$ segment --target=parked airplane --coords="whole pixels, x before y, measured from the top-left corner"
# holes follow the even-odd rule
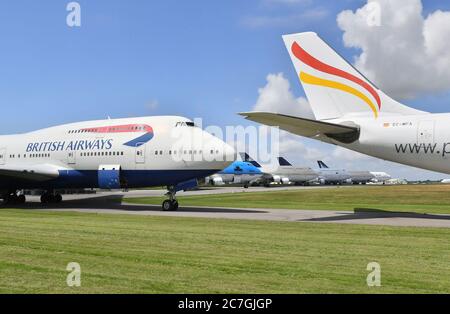
[[[371,173],[374,177],[373,182],[378,182],[383,183],[387,181],[392,179],[391,175],[390,175],[385,172],[371,172]]]
[[[244,188],[248,188],[251,183],[255,182],[263,176],[263,174],[260,169],[249,162],[241,161],[236,161],[220,172],[206,178],[205,182],[213,185],[234,184],[240,184],[244,186]]]
[[[342,184],[346,183],[355,184],[366,184],[370,182],[375,182],[375,176],[371,172],[367,171],[360,171],[340,169],[331,169],[322,161],[317,161],[320,169],[319,173],[323,173],[323,177],[325,180],[325,184]],[[327,178],[327,175],[332,176],[332,178]]]
[[[344,169],[331,169],[322,161],[318,161],[319,168],[320,169],[316,171],[319,173],[319,180],[320,184],[338,184],[351,183],[351,175]]]
[[[268,169],[267,167],[263,167],[246,153],[241,154],[243,160],[251,163],[255,166],[261,169],[263,174],[258,182],[268,186],[272,183],[276,183],[287,184],[291,183],[298,184],[307,184],[313,181],[318,179],[319,174],[310,168],[295,167],[290,164],[285,158],[281,157],[277,157],[278,163],[278,167],[274,169]]]
[[[167,186],[169,199],[165,200],[162,206],[164,210],[177,210],[178,204],[175,196],[176,192],[195,186],[198,179],[220,171],[235,160],[234,149],[217,138],[195,126],[193,122],[183,117],[171,116],[148,117],[81,122],[52,127],[24,134],[0,136],[0,193],[4,203],[15,202],[25,203],[25,196],[18,191],[25,189],[38,189],[46,191],[41,196],[41,203],[60,202],[63,198],[55,191],[59,189],[76,188],[93,188],[112,189],[157,186]]]
[[[450,141],[448,137],[450,130],[450,113],[433,114],[408,107],[399,103],[385,94],[322,40],[317,34],[309,32],[282,36],[313,111],[317,120],[295,117],[276,113],[260,112],[240,113],[248,119],[272,126],[277,126],[292,133],[337,145],[362,153],[387,160],[421,168],[450,174]]]

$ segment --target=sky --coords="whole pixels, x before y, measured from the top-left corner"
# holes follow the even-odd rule
[[[54,125],[85,120],[152,115],[180,115],[192,118],[202,117],[204,125],[251,125],[235,113],[260,108],[272,108],[280,112],[308,114],[308,104],[281,38],[282,34],[309,31],[315,31],[346,58],[391,96],[418,109],[434,112],[447,112],[450,102],[450,56],[447,52],[450,29],[450,3],[433,0],[381,0],[381,26],[375,29],[366,29],[358,22],[367,1],[355,0],[331,1],[296,0],[235,0],[219,1],[197,0],[186,1],[174,0],[149,1],[131,0],[79,0],[81,11],[81,27],[69,27],[66,22],[68,1],[0,0],[0,103],[3,118],[0,127],[0,134],[19,133]],[[440,179],[447,176],[379,160],[300,137],[282,134],[281,152],[295,164],[314,167],[316,159],[324,159],[330,166],[389,172],[396,177],[412,179]],[[384,35],[399,44],[387,54],[371,32]],[[292,105],[267,103],[266,94],[287,98]]]

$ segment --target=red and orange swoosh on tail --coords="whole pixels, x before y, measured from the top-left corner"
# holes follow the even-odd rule
[[[302,72],[299,75],[301,81],[307,84],[322,86],[337,89],[351,94],[363,100],[371,109],[376,117],[378,117],[378,112],[381,108],[381,101],[380,97],[373,87],[361,79],[354,75],[320,61],[311,55],[306,51],[296,42],[294,42],[291,48],[292,52],[296,58],[311,67],[321,72],[333,75],[350,81],[360,86],[372,95],[376,102],[377,106],[376,106],[371,99],[361,92],[354,88],[345,84],[330,80],[324,79]]]

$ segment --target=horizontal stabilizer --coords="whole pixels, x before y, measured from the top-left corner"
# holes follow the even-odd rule
[[[355,125],[353,126],[337,124],[291,116],[282,114],[265,112],[248,112],[244,113],[238,113],[243,116],[248,120],[271,126],[277,126],[281,129],[297,135],[321,140],[327,142],[331,142],[330,139],[333,139],[343,143],[351,143],[355,141],[359,138],[359,127]]]

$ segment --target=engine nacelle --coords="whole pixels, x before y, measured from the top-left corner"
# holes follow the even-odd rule
[[[213,177],[211,181],[212,185],[224,185],[225,183],[223,181],[222,177]]]
[[[279,175],[275,175],[272,177],[273,181],[273,182],[278,183],[282,182],[281,181],[281,177]]]
[[[352,179],[347,179],[343,182],[350,184],[352,184]]]
[[[289,184],[290,181],[288,177],[282,177],[281,179],[281,183],[284,184]]]
[[[319,179],[320,186],[321,185],[325,185],[326,184],[326,180],[324,179]]]

